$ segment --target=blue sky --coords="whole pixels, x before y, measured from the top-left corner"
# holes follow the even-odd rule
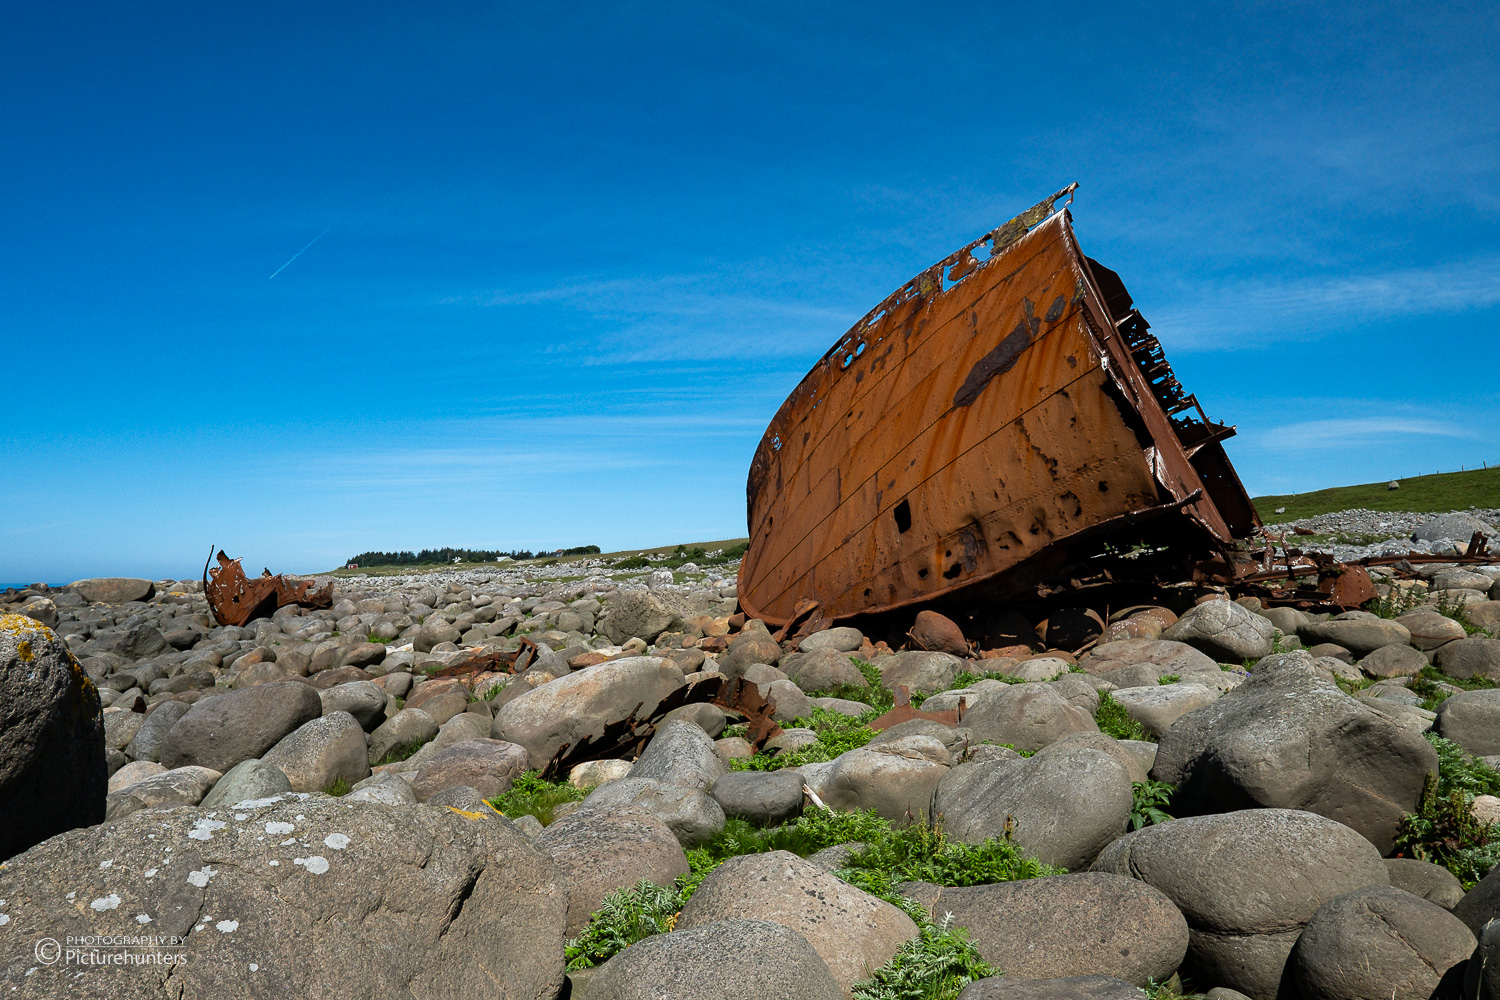
[[[1068,182],[1081,183],[1072,211],[1083,248],[1121,273],[1187,385],[1214,416],[1240,425],[1230,453],[1252,493],[1304,490],[1500,461],[1500,69],[1495,5],[991,6],[784,4],[9,5],[1,16],[0,358],[9,388],[0,435],[0,582],[113,574],[195,576],[212,542],[272,570],[319,571],[367,548],[629,546],[742,535],[748,460],[776,406],[822,352],[867,309],[920,269]]]

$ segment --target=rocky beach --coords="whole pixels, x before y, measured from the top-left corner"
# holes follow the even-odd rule
[[[1374,568],[1378,597],[1363,610],[1321,615],[1187,587],[1176,602],[1015,622],[1013,642],[993,647],[932,610],[913,615],[904,633],[869,634],[845,625],[790,638],[739,612],[734,549],[671,556],[574,559],[337,578],[331,608],[285,607],[241,627],[215,625],[198,580],[103,579],[8,590],[0,611],[0,985],[8,996],[211,997],[802,998],[958,997],[967,1000],[1478,998],[1500,996],[1500,834],[1500,564],[1423,562],[1408,579]],[[1274,529],[1332,538],[1388,530],[1402,551],[1459,552],[1495,512],[1412,515],[1351,511]]]

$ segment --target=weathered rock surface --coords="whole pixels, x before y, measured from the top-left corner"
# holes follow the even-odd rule
[[[634,636],[649,644],[674,625],[678,617],[662,601],[658,596],[646,591],[629,591],[619,595],[610,602],[607,613],[600,624],[603,632],[615,644],[622,644]]]
[[[525,749],[513,743],[485,738],[459,742],[439,750],[421,764],[411,785],[419,801],[423,801],[449,787],[464,786],[472,787],[485,799],[493,799],[509,790],[514,779],[527,769],[528,761]]]
[[[644,880],[669,887],[677,877],[688,874],[689,868],[684,851],[672,831],[646,810],[636,807],[626,807],[614,810],[576,812],[550,823],[535,839],[536,846],[551,857],[569,892],[565,936],[570,938],[580,934],[607,894]]]
[[[650,714],[663,698],[684,685],[684,673],[672,661],[658,657],[629,657],[598,665],[537,687],[504,705],[495,716],[490,736],[522,745],[534,767],[543,766],[564,743],[576,748],[588,740],[600,738],[610,724],[621,722],[634,712],[640,717]]]
[[[1484,689],[1464,692],[1447,698],[1437,707],[1437,727],[1439,734],[1458,743],[1468,752],[1477,756],[1500,754],[1500,689]]]
[[[991,741],[998,744],[1009,744],[1020,750],[1036,750],[1075,732],[1098,731],[1098,726],[1091,713],[1063,698],[1053,685],[1042,683],[1023,683],[994,688],[984,692],[971,704],[962,724],[971,731],[975,742]]]
[[[1407,858],[1386,858],[1385,863],[1391,885],[1451,911],[1464,896],[1462,885],[1447,869],[1430,862]]]
[[[1095,872],[1072,874],[968,887],[930,887],[918,897],[935,922],[952,913],[952,925],[965,928],[987,962],[1011,976],[1047,978],[1107,975],[1144,987],[1151,980],[1163,981],[1178,968],[1188,948],[1189,928],[1180,911],[1166,895],[1137,879]]]
[[[672,720],[658,729],[645,750],[630,769],[628,777],[649,778],[702,791],[708,791],[719,778],[727,773],[728,767],[716,752],[713,741],[701,727],[683,720]]]
[[[365,734],[359,723],[348,712],[337,712],[311,720],[283,738],[260,758],[263,763],[277,768],[286,775],[294,791],[301,792],[322,791],[341,778],[351,787],[370,774]]]
[[[905,685],[914,693],[930,694],[950,688],[960,668],[961,660],[949,653],[912,650],[884,657],[877,663],[884,686],[893,689],[898,685]]]
[[[768,920],[799,932],[825,961],[839,986],[846,992],[886,962],[904,942],[918,935],[916,924],[895,906],[869,895],[785,850],[730,858],[706,878],[683,909],[676,926],[683,931],[730,919]]]
[[[1125,832],[1131,811],[1132,791],[1129,771],[1109,754],[1091,748],[1066,748],[1029,757],[958,765],[942,778],[933,799],[933,811],[943,818],[948,835],[973,844],[990,837],[1009,837],[1042,862],[1072,870],[1086,866],[1100,851]]]
[[[726,818],[719,804],[702,791],[685,786],[669,784],[650,778],[626,777],[600,786],[588,795],[580,810],[595,809],[613,810],[629,805],[642,807],[662,821],[673,833],[684,847],[691,847],[710,839],[723,829]]]
[[[1296,981],[1304,1000],[1362,1000],[1367,997],[1388,996],[1405,997],[1458,996],[1464,970],[1461,966],[1474,951],[1477,943],[1469,928],[1445,909],[1402,890],[1387,885],[1371,885],[1328,901],[1315,912],[1299,939],[1292,957]]]
[[[1147,673],[1154,673],[1152,680],[1164,675],[1182,675],[1202,670],[1216,671],[1220,669],[1217,662],[1199,650],[1181,642],[1159,639],[1135,638],[1101,643],[1079,659],[1079,666],[1090,675],[1101,676],[1116,670],[1133,667],[1147,667]]]
[[[805,798],[803,775],[792,770],[731,772],[720,778],[713,785],[711,795],[729,818],[741,818],[760,825],[775,825],[793,819],[802,812]]]
[[[107,805],[106,822],[114,822],[143,809],[198,805],[209,790],[222,776],[218,771],[196,766],[186,766],[152,775],[110,794]]]
[[[222,776],[199,804],[206,809],[224,806],[232,806],[238,802],[268,798],[292,791],[290,782],[280,769],[256,759],[251,759],[238,764]]]
[[[973,981],[958,994],[957,1000],[1144,1000],[1146,993],[1129,983],[1111,976],[1093,975],[1052,979],[1037,979],[1004,975]]]
[[[1306,811],[1265,808],[1175,820],[1134,831],[1109,844],[1094,863],[1093,870],[1138,878],[1164,893],[1182,912],[1190,927],[1190,942],[1183,969],[1194,981],[1229,986],[1259,1000],[1277,998],[1288,957],[1303,927],[1321,905],[1336,897],[1373,884],[1388,884],[1387,872],[1375,847],[1350,827]]]
[[[774,1000],[839,1000],[846,996],[813,946],[802,935],[782,925],[764,920],[734,919],[649,937],[622,951],[604,965],[589,983],[585,1000]]]
[[[1126,688],[1111,692],[1111,697],[1124,708],[1131,718],[1138,722],[1151,734],[1158,737],[1184,715],[1191,711],[1211,705],[1218,697],[1218,692],[1199,683],[1180,683],[1143,687]]]
[[[303,724],[321,716],[322,708],[317,691],[301,682],[278,682],[216,695],[197,702],[173,725],[164,742],[160,762],[170,768],[194,764],[225,772],[243,760],[262,757],[276,743]]]
[[[1405,626],[1394,620],[1383,619],[1364,611],[1352,611],[1340,614],[1328,620],[1307,623],[1297,632],[1304,644],[1310,647],[1322,643],[1334,643],[1347,649],[1357,657],[1364,657],[1382,647],[1393,645],[1408,645],[1412,635]]]
[[[1264,658],[1246,682],[1207,707],[1185,715],[1162,735],[1152,776],[1180,787],[1173,804],[1184,814],[1226,812],[1255,805],[1312,811],[1353,827],[1383,851],[1390,849],[1400,816],[1415,809],[1427,772],[1437,770],[1436,753],[1421,735],[1359,703],[1324,678],[1307,653],[1301,651]]]
[[[0,839],[0,861],[62,831],[103,821],[105,814],[108,777],[101,705],[97,689],[61,639],[49,629],[24,615],[0,614],[0,741]]]
[[[122,603],[133,601],[147,601],[156,593],[153,581],[131,578],[92,578],[75,581],[67,586],[87,602]]]
[[[1231,601],[1215,600],[1198,605],[1188,611],[1174,624],[1162,632],[1161,638],[1182,642],[1201,650],[1218,662],[1236,663],[1244,659],[1257,659],[1272,653],[1275,628],[1270,621]]]
[[[89,988],[111,997],[206,996],[264,997],[479,996],[551,1000],[562,984],[562,949],[566,891],[549,861],[508,825],[421,806],[398,808],[292,796],[288,801],[236,810],[142,811],[116,824],[61,835],[12,860],[0,873],[0,898],[7,899],[8,933],[25,938],[149,934],[186,937],[185,960],[177,965],[90,968]],[[40,967],[28,946],[0,959],[0,982],[30,995],[66,996],[77,988],[77,969],[61,963]]]

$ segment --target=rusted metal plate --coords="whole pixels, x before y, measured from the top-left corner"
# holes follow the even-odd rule
[[[922,603],[994,578],[1084,533],[1168,508],[1208,545],[1225,545],[1259,524],[1219,444],[1233,429],[1210,423],[1178,383],[1114,272],[1092,266],[1076,245],[1068,212],[1052,210],[1069,187],[923,272],[862,319],[825,355],[778,410],[754,456],[746,489],[750,542],[739,573],[739,604],[753,617],[784,625],[815,601],[820,617],[834,620]]]
[[[883,731],[913,719],[920,718],[951,727],[960,725],[967,709],[967,698],[961,696],[957,709],[938,712],[922,712],[912,706],[910,691],[907,685],[897,685],[893,693],[895,705],[892,709],[868,723],[869,728],[879,731]]]
[[[205,564],[203,580],[205,594],[212,614],[220,625],[241,626],[257,618],[268,617],[280,607],[295,605],[310,609],[332,607],[333,583],[317,589],[312,581],[290,583],[279,574],[274,576],[264,569],[262,576],[253,580],[247,578],[238,559],[231,560],[221,549],[217,554],[218,568],[212,570]]]

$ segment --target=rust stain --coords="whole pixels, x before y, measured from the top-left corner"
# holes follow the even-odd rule
[[[914,605],[983,584],[1041,592],[1053,583],[1089,576],[1081,565],[1116,531],[1159,521],[1183,550],[1182,565],[1219,561],[1232,577],[1227,551],[1258,529],[1259,520],[1221,445],[1235,429],[1213,422],[1181,386],[1117,274],[1082,254],[1066,206],[1076,185],[1056,193],[911,279],[852,327],[819,361],[780,407],[756,451],[747,482],[749,544],[737,581],[742,609],[777,626],[793,625],[811,603],[827,622]]]

